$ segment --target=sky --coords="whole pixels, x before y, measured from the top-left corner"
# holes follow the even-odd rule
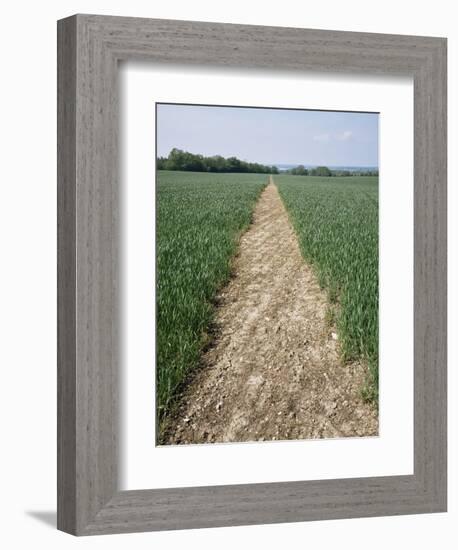
[[[206,156],[219,155],[227,158],[233,156],[246,161],[267,164],[293,164],[339,166],[378,166],[378,113],[367,113],[258,108],[226,107],[168,104],[157,104],[157,156],[168,156],[171,149],[175,147],[189,152]]]

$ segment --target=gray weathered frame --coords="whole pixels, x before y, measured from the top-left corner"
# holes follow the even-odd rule
[[[58,21],[58,529],[80,535],[268,523],[446,511],[446,165],[446,38],[391,35],[86,15],[77,15]],[[414,191],[414,475],[132,491],[118,491],[118,427],[117,404],[118,382],[118,88],[117,84],[118,60],[154,60],[155,62],[278,69],[412,75],[414,82]]]

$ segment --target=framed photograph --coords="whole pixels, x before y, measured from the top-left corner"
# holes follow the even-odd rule
[[[366,436],[378,436],[378,113],[165,103],[156,103],[156,222],[156,394],[157,444],[167,445]],[[273,154],[291,163],[269,164]],[[293,161],[307,155],[308,164]]]
[[[446,172],[446,38],[437,38],[86,15],[77,15],[58,21],[58,528],[72,534],[83,535],[436,512],[446,511]]]

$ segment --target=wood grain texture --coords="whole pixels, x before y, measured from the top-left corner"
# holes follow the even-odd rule
[[[57,520],[60,529],[73,532],[76,520],[76,398],[76,348],[75,344],[76,326],[76,69],[76,20],[72,18],[61,22],[58,28],[58,157],[57,175],[58,179],[57,197],[58,225],[57,230],[58,286],[57,335],[58,347],[57,352],[58,374],[58,450],[57,471],[58,475]]]
[[[79,535],[386,515],[446,511],[446,39],[420,37],[101,16],[79,15],[58,22],[58,317],[58,528]],[[402,74],[414,77],[415,110],[414,349],[414,475],[402,476],[133,491],[118,491],[118,387],[119,271],[118,104],[117,69],[119,60],[142,60],[159,63],[297,71],[359,72],[391,75]]]

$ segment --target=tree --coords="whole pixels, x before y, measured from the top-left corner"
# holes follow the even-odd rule
[[[310,175],[317,176],[325,177],[329,177],[333,175],[331,171],[328,167],[324,166],[319,166],[314,169],[310,170]]]
[[[277,167],[273,166],[267,166],[257,163],[249,163],[234,157],[225,158],[219,155],[208,157],[187,152],[177,148],[173,148],[170,152],[168,157],[157,157],[157,170],[193,171],[216,172],[220,173],[225,172],[235,172],[272,173],[278,173]]]
[[[156,166],[157,170],[162,170],[166,169],[166,164],[167,158],[165,157],[158,157],[156,162]]]

